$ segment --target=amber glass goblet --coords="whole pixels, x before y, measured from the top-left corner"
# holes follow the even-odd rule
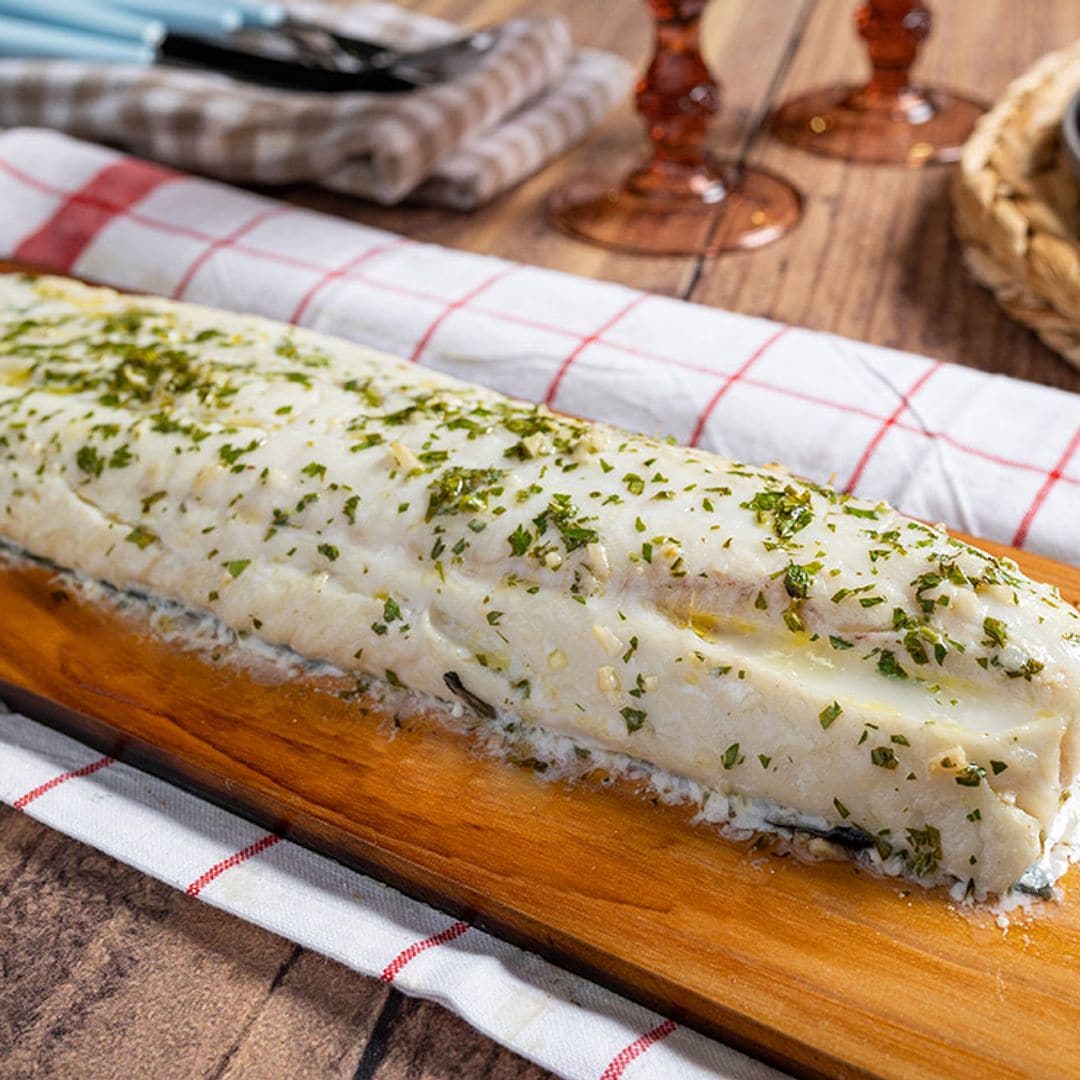
[[[852,162],[915,165],[958,161],[963,144],[984,108],[981,104],[943,89],[922,87],[911,81],[910,72],[920,45],[930,31],[930,9],[915,0],[869,0],[858,8],[856,15],[857,32],[865,39],[873,72],[866,85],[832,87],[808,93],[782,105],[774,114],[770,128],[779,138],[802,149]]]
[[[713,161],[704,148],[708,124],[720,105],[720,92],[701,55],[699,40],[700,19],[708,0],[647,0],[656,24],[656,49],[650,65],[637,88],[637,109],[646,122],[652,150],[649,159],[624,177],[581,176],[555,191],[549,202],[550,220],[559,228],[577,238],[611,249],[654,255],[715,255],[724,251],[757,247],[778,238],[800,218],[801,197],[789,183],[764,170]]]

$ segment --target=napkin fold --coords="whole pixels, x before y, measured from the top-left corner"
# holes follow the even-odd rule
[[[579,277],[415,242],[194,178],[48,132],[23,130],[0,134],[0,254],[117,286],[286,319],[410,358],[418,363],[571,412],[657,433],[753,462],[779,459],[806,476],[888,499],[911,513],[1080,562],[1080,396]],[[365,878],[14,714],[0,712],[0,799],[177,887],[403,989],[442,1001],[491,1037],[572,1080],[766,1078],[778,1075],[765,1066]]]
[[[230,180],[273,185],[305,181],[391,205],[409,196],[458,209],[471,209],[515,185],[580,139],[627,95],[633,77],[630,65],[622,58],[595,50],[574,51],[565,22],[554,17],[517,18],[503,25],[497,44],[468,73],[446,83],[404,94],[314,94],[262,87],[209,72],[175,68],[9,59],[0,61],[0,126],[41,125],[114,144],[166,164]],[[291,0],[290,13],[362,37],[413,50],[459,37],[462,28],[385,3],[341,4],[326,0]]]

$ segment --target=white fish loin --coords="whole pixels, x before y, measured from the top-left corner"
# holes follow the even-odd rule
[[[781,808],[782,821],[821,821],[901,859],[914,877],[964,882],[979,895],[1005,892],[1040,858],[1078,768],[1080,617],[1053,589],[1033,582],[1016,568],[891,509],[798,480],[779,468],[751,466],[550,412],[341,341],[260,319],[82,286],[64,279],[0,276],[0,535],[33,553],[122,588],[139,587],[314,658],[442,697],[462,696],[476,709],[496,708],[592,747],[622,752],[720,791]]]

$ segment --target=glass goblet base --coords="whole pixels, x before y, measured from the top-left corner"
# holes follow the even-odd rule
[[[548,204],[549,218],[556,227],[575,238],[615,251],[666,256],[690,255],[713,256],[729,251],[759,247],[780,237],[797,222],[801,212],[802,197],[789,183],[765,170],[698,162],[686,164],[654,160],[621,179],[588,174],[572,179],[553,193]]]
[[[781,141],[820,155],[868,164],[899,164],[914,167],[930,164],[955,162],[984,107],[977,102],[943,89],[906,88],[897,95],[874,94],[868,87],[835,87],[807,93],[784,104],[772,115],[771,130]]]

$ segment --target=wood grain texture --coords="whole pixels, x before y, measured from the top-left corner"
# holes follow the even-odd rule
[[[370,701],[344,700],[334,693],[352,682],[250,672],[156,639],[144,620],[70,596],[47,568],[0,568],[0,691],[15,707],[260,822],[265,826],[367,871],[484,928],[493,930],[701,1029],[783,1065],[818,1075],[934,1076],[1010,1066],[1016,1076],[1052,1071],[1071,1047],[1080,1009],[1075,965],[1080,963],[1080,904],[1072,896],[1006,936],[986,913],[959,914],[943,896],[874,878],[847,865],[756,856],[686,822],[687,812],[597,784],[544,782],[531,771],[475,755],[468,743],[422,715],[397,717]],[[1080,601],[1080,570],[1012,552],[1020,564],[1059,586],[1068,600]],[[100,994],[101,982],[76,968],[63,982],[76,996],[72,1009],[89,1008],[78,996]],[[223,1055],[227,1071],[256,1020],[251,1013],[230,1020],[241,1034]],[[291,961],[260,957],[283,983]],[[79,966],[92,962],[98,942],[87,939],[79,951]]]
[[[861,60],[850,22],[855,0],[776,0],[750,5],[717,0],[707,14],[706,48],[725,85],[725,107],[714,137],[719,150],[776,167],[800,184],[808,201],[802,224],[776,246],[710,263],[687,259],[646,260],[599,252],[548,231],[542,205],[551,187],[568,174],[633,153],[642,135],[628,108],[619,112],[581,147],[491,206],[469,216],[414,207],[386,209],[304,188],[283,194],[335,214],[455,247],[482,251],[822,328],[1075,390],[1080,377],[1027,332],[1011,323],[963,271],[948,226],[947,173],[849,167],[804,156],[756,135],[756,119],[780,98],[835,78],[851,79]],[[296,1032],[315,1022],[326,1035],[304,1069],[282,1068],[272,1040],[248,1041],[235,1053],[236,1068],[249,1076],[334,1075],[333,1050],[377,1068],[380,1079],[461,1077],[457,1061],[439,1053],[440,1035],[472,1060],[471,1077],[510,1078],[527,1067],[435,1005],[423,1002],[387,1011],[374,983],[321,960],[330,997],[286,994],[287,981],[273,978],[292,953],[278,938],[185,899],[116,865],[104,874],[86,849],[8,811],[0,810],[0,1059],[0,1076],[16,1039],[38,1048],[41,1069],[24,1057],[25,1075],[42,1072],[70,1037],[74,996],[66,981],[77,966],[85,937],[68,930],[90,922],[98,934],[124,937],[137,982],[78,1014],[81,1073],[115,1076],[125,1060],[111,1052],[118,1030],[143,1075],[178,1075],[173,1026],[186,1031],[182,1051],[196,1043],[205,1048],[181,1074],[214,1076],[236,1035],[198,1004],[189,972],[213,973],[230,1018],[266,1016]],[[937,22],[919,70],[989,99],[1042,53],[1080,35],[1080,8],[1071,0],[987,0],[934,5]],[[633,0],[605,3],[564,0],[406,0],[404,5],[477,26],[523,10],[564,13],[579,42],[613,49],[641,63],[648,48],[645,8]],[[36,848],[43,852],[33,871],[38,887],[19,887],[17,904],[5,898]],[[904,995],[891,963],[866,975]],[[140,887],[153,914],[132,920],[133,895]],[[251,978],[246,961],[261,954],[279,960]],[[124,988],[111,966],[87,972]],[[193,922],[210,928],[202,936],[188,933]],[[378,1013],[377,1038],[363,1042]],[[1068,1070],[1064,1060],[1051,1066],[1050,1076]]]
[[[406,1001],[398,992],[159,883],[6,807],[0,806],[0,1076],[21,1080],[41,1076],[91,1077],[209,1078],[324,1077],[339,1080],[435,1080],[443,1077],[484,1076],[492,1080],[541,1080],[549,1075],[472,1031],[464,1022],[435,1003]]]

